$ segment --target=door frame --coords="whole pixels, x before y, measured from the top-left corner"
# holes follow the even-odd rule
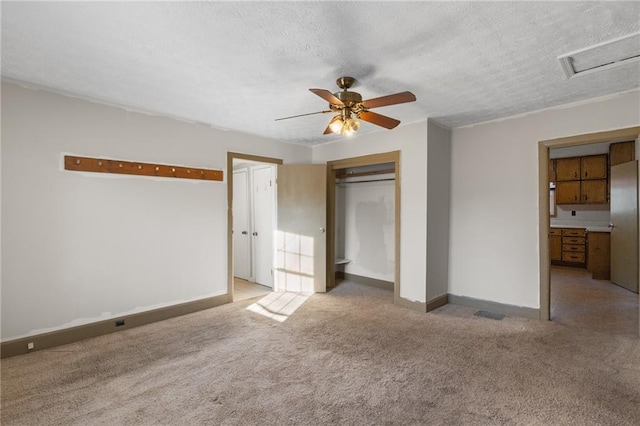
[[[374,165],[388,163],[394,163],[395,175],[395,186],[394,190],[395,204],[395,245],[394,249],[395,253],[394,278],[394,304],[400,304],[400,240],[401,194],[400,190],[401,186],[400,171],[400,151],[394,151],[383,153],[375,154],[330,161],[327,162],[327,260],[326,264],[327,274],[327,289],[335,287],[335,233],[336,229],[335,206],[335,181],[337,171],[349,168]]]
[[[538,141],[539,179],[538,185],[539,191],[539,211],[538,215],[539,221],[539,272],[540,284],[539,289],[540,305],[539,316],[541,320],[550,320],[550,267],[549,248],[550,206],[548,178],[549,174],[549,149],[591,144],[605,142],[618,142],[636,140],[636,144],[640,143],[640,126],[632,127],[608,131],[577,135],[573,136]]]
[[[252,266],[252,258],[253,254],[251,248],[250,231],[252,227],[250,213],[252,210],[248,192],[250,179],[249,172],[249,168],[237,171],[231,170],[232,179],[236,184],[238,183],[237,179],[244,173],[245,185],[244,191],[245,189],[244,197],[246,200],[246,210],[245,208],[246,222],[247,242],[245,256],[247,257],[246,262],[247,271],[246,278],[242,278],[242,275],[239,275],[239,278],[250,281],[253,276]],[[235,242],[235,233],[232,231],[232,238],[234,241],[232,256],[234,260],[234,266],[233,275],[236,276],[235,270],[238,265],[235,261],[237,260],[236,256],[238,253],[234,250],[236,249]],[[236,206],[231,226],[232,230],[235,229],[235,217],[238,212],[236,198],[234,195],[235,208]],[[235,189],[240,189],[235,184],[232,189],[235,193]]]
[[[228,302],[234,302],[234,296],[233,283],[234,275],[233,234],[233,163],[235,159],[252,161],[276,165],[283,164],[283,160],[281,159],[234,152],[227,152],[227,202],[228,206],[227,217],[227,292]]]

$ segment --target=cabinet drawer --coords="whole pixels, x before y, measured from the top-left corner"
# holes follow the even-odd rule
[[[571,245],[584,245],[586,240],[585,237],[566,237],[566,236],[562,238],[562,242],[564,246],[566,244]]]
[[[562,256],[562,260],[566,262],[584,263],[585,261],[585,253],[563,252]]]
[[[585,251],[585,245],[574,245],[564,244],[562,247],[562,251],[565,252],[580,252],[584,253]]]
[[[562,229],[556,228],[550,228],[549,236],[561,236],[562,234]]]
[[[586,230],[584,229],[566,229],[566,228],[562,230],[562,235],[564,236],[585,237],[586,235]]]

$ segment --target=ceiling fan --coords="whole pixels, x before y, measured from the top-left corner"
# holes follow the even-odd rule
[[[356,133],[360,126],[356,118],[388,129],[392,129],[399,125],[401,121],[373,112],[369,109],[392,105],[416,101],[415,95],[408,91],[380,97],[363,101],[359,93],[348,90],[356,80],[352,77],[339,77],[336,82],[341,91],[334,93],[324,89],[308,89],[313,93],[329,102],[329,110],[321,111],[276,119],[276,121],[323,113],[336,113],[329,123],[323,134],[335,133],[350,137]]]

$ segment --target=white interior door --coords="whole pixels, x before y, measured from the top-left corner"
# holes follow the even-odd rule
[[[326,185],[327,173],[326,165],[279,165],[277,171],[277,212],[276,255],[276,289],[281,290],[299,292],[326,292]]]
[[[637,161],[633,161],[611,167],[611,198],[610,202],[611,214],[611,281],[638,294],[638,199],[638,170]]]
[[[255,282],[264,286],[273,287],[273,240],[275,200],[275,191],[274,166],[266,166],[251,168],[252,178],[253,206],[253,228],[251,237],[253,241],[254,253],[254,274]]]
[[[246,170],[233,172],[233,218],[234,268],[234,276],[240,278],[247,280],[251,277],[250,241],[249,232],[250,234],[248,192],[248,176]]]

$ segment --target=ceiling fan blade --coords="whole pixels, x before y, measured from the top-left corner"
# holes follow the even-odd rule
[[[285,120],[288,119],[306,116],[318,114],[327,113],[333,112],[330,110],[324,110],[326,111],[321,111],[303,114],[292,116],[281,118],[276,119],[275,121]]]
[[[340,106],[345,106],[343,102],[339,99],[332,93],[327,90],[323,89],[308,89],[312,92],[318,96],[322,98],[328,102],[333,105]]]
[[[414,94],[408,91],[403,92],[385,96],[372,99],[366,100],[362,102],[364,108],[368,109],[391,105],[399,104],[403,103],[416,101],[416,98]]]
[[[356,116],[362,120],[388,129],[392,129],[399,125],[400,121],[389,117],[372,112],[368,111],[363,111]]]

